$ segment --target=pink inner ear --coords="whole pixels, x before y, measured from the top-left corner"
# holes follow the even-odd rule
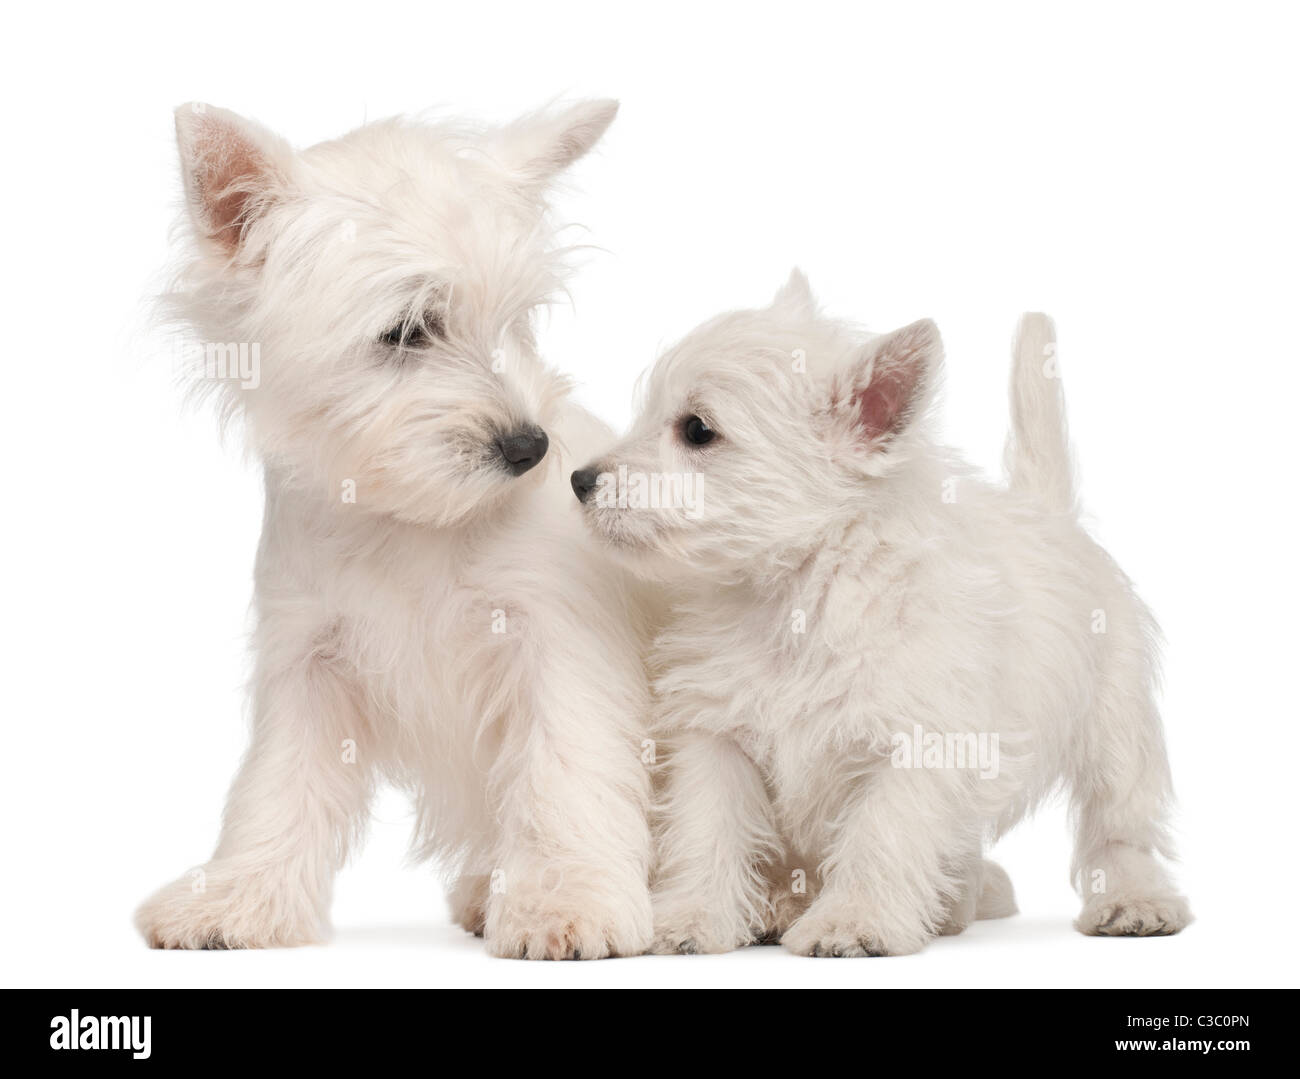
[[[252,143],[219,123],[207,123],[199,134],[196,157],[192,172],[193,184],[201,206],[209,235],[231,251],[238,245],[252,200],[266,180],[269,167],[265,157]]]
[[[914,367],[904,367],[875,372],[868,386],[854,394],[861,426],[869,439],[874,440],[894,432],[899,425],[916,385],[916,373]]]
[[[879,340],[860,357],[854,378],[858,385],[852,392],[850,400],[854,411],[853,420],[868,443],[887,439],[896,434],[909,422],[932,364],[938,361],[941,351],[937,328],[931,320],[920,320]]]

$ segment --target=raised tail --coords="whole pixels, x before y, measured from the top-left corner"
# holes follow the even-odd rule
[[[1032,496],[1051,512],[1076,513],[1076,494],[1053,324],[1045,314],[1027,313],[1020,320],[1014,348],[1011,387],[1011,429],[1006,442],[1004,461],[1012,491]]]

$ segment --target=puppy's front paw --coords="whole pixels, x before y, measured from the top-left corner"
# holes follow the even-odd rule
[[[607,907],[589,897],[573,896],[568,899],[549,892],[533,894],[491,896],[486,924],[485,943],[490,954],[503,958],[542,960],[586,960],[643,954],[649,945],[651,934],[648,897],[629,897],[623,907]]]
[[[819,899],[783,935],[782,944],[796,954],[817,957],[872,957],[910,954],[920,950],[930,938],[923,925],[890,925],[860,904]]]
[[[655,954],[718,954],[732,951],[755,943],[756,936],[753,930],[738,918],[729,920],[719,913],[727,906],[723,901],[707,902],[685,902],[656,899],[654,901],[654,937],[649,950]]]
[[[1193,920],[1186,898],[1176,894],[1168,893],[1153,895],[1122,895],[1113,897],[1105,895],[1091,897],[1074,925],[1081,932],[1088,935],[1123,936],[1161,936],[1176,934]]]
[[[138,908],[134,921],[151,948],[166,949],[215,950],[297,946],[317,942],[322,937],[322,927],[305,895],[295,893],[289,884],[269,878],[234,878],[219,868],[206,867],[163,887]]]
[[[721,926],[711,923],[707,916],[700,916],[674,920],[668,923],[656,924],[654,935],[649,950],[653,954],[669,955],[682,954],[719,954],[745,947],[756,941],[752,934],[731,932]]]

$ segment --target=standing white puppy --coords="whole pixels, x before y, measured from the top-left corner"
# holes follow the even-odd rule
[[[456,918],[502,957],[587,958],[642,952],[650,941],[648,779],[638,754],[646,703],[643,613],[621,572],[608,567],[568,504],[565,459],[584,459],[610,440],[603,426],[566,400],[567,383],[537,358],[532,318],[556,290],[561,268],[544,195],[554,177],[595,143],[616,114],[616,103],[594,101],[490,131],[389,119],[298,153],[265,129],[223,110],[194,104],[176,111],[180,154],[195,247],[171,299],[201,345],[193,373],[244,426],[265,467],[266,512],[257,565],[253,741],[231,791],[216,852],[207,864],[158,892],[138,911],[138,925],[153,946],[189,948],[291,945],[319,939],[326,925],[333,877],[363,828],[371,790],[382,777],[417,792],[419,847],[460,868],[451,898]]]
[[[646,405],[627,440],[571,478],[592,529],[642,574],[689,579],[693,585],[654,648],[657,729],[671,744],[655,875],[656,951],[724,951],[777,931],[797,954],[842,956],[911,953],[936,934],[1014,910],[1006,874],[981,857],[986,846],[1061,782],[1071,789],[1076,827],[1075,877],[1085,901],[1078,928],[1097,935],[1176,933],[1191,918],[1159,860],[1171,852],[1164,822],[1171,784],[1154,696],[1156,627],[1122,572],[1078,524],[1050,322],[1026,315],[1016,348],[1009,489],[991,486],[928,437],[926,420],[941,363],[940,335],[928,320],[876,338],[819,315],[805,280],[796,272],[769,309],[726,314],[697,329],[658,362],[649,380]],[[803,866],[812,902],[804,912],[788,898]]]

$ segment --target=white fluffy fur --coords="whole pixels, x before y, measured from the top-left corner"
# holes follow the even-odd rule
[[[587,522],[626,563],[647,577],[690,582],[652,656],[657,731],[672,747],[658,824],[654,895],[657,951],[724,951],[777,932],[797,954],[841,956],[913,953],[934,935],[1015,911],[1009,879],[982,852],[1059,783],[1070,788],[1076,833],[1074,873],[1085,902],[1077,927],[1092,934],[1176,933],[1191,917],[1159,860],[1171,852],[1164,821],[1171,787],[1154,698],[1157,629],[1125,576],[1077,522],[1061,397],[1047,318],[1025,316],[1016,355],[1009,488],[988,484],[929,437],[927,415],[939,376],[941,344],[932,322],[875,338],[822,316],[797,271],[769,308],[724,315],[697,329],[661,359],[650,376],[644,408],[627,439],[589,466],[597,472],[698,473],[704,476],[702,514],[585,502]],[[921,770],[891,766],[891,738],[916,726],[928,733],[986,732],[1000,737],[1000,769],[995,779],[961,767]],[[691,445],[682,434],[689,415],[700,416],[718,435],[707,445]],[[797,868],[806,872],[807,892],[791,896]]]
[[[244,427],[265,468],[266,512],[257,565],[253,741],[229,795],[220,841],[201,877],[188,873],[143,904],[137,922],[152,946],[188,948],[291,945],[320,939],[325,931],[333,877],[362,831],[376,781],[391,780],[418,796],[418,847],[456,869],[450,896],[457,919],[500,957],[585,958],[642,952],[650,941],[648,779],[639,755],[648,694],[642,658],[647,639],[646,610],[633,582],[601,556],[567,495],[567,471],[610,440],[605,428],[566,400],[567,383],[536,356],[532,318],[557,288],[561,267],[544,199],[548,182],[598,140],[617,105],[593,101],[492,131],[389,119],[300,152],[251,122],[210,106],[181,106],[176,119],[194,244],[171,302],[200,342],[258,342],[263,366],[255,389],[233,379],[197,378]],[[517,478],[504,468],[495,444],[504,433],[535,425],[550,433],[550,452],[538,467]],[[424,347],[400,349],[381,340],[386,330],[425,322],[443,333]]]

